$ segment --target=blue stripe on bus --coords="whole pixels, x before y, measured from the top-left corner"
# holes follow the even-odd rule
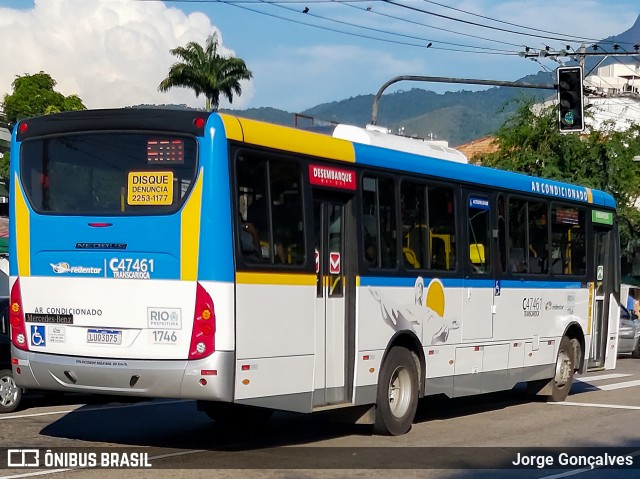
[[[582,282],[570,281],[528,280],[498,280],[501,289],[579,289],[583,287]],[[402,277],[360,276],[360,286],[393,287],[412,287],[415,285],[416,277]],[[496,284],[496,280],[490,279],[452,278],[440,278],[436,276],[432,277],[423,277],[425,285],[430,281],[435,278],[439,279],[445,287],[458,288],[469,286],[480,288],[494,288]]]
[[[534,288],[545,289],[577,289],[584,288],[583,283],[576,281],[553,281],[545,280],[547,281],[524,280],[500,280],[500,288],[519,289],[530,289]]]
[[[389,169],[391,165],[394,169],[431,175],[452,180],[476,183],[482,185],[521,191],[528,194],[537,194],[543,197],[577,201],[588,203],[588,199],[592,194],[593,204],[615,208],[615,202],[612,196],[606,193],[587,189],[583,187],[546,179],[532,177],[518,173],[427,157],[418,157],[409,153],[395,151],[363,144],[354,144],[357,164],[373,166]]]
[[[223,281],[234,281],[232,218],[229,161],[229,155],[223,121],[218,115],[210,115],[204,132],[213,132],[199,139],[199,164],[204,167],[204,178],[206,186],[203,191],[199,252],[199,265],[198,278],[202,280]],[[234,200],[237,193],[233,192]]]

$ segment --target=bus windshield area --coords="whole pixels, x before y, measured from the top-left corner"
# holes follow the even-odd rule
[[[197,143],[195,138],[179,135],[121,132],[96,132],[27,140],[22,145],[21,172],[23,184],[31,205],[36,212],[67,215],[130,215],[165,214],[177,211],[184,201],[196,176],[197,164]]]

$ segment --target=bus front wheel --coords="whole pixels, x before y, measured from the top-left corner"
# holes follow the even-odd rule
[[[400,347],[393,347],[384,361],[378,380],[374,428],[375,434],[388,435],[402,435],[410,430],[416,413],[418,400],[418,373],[416,362],[408,349]]]

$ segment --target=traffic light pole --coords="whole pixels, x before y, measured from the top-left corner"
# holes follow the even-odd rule
[[[417,81],[426,82],[449,83],[468,84],[511,87],[520,88],[543,89],[556,90],[557,86],[553,84],[534,84],[523,82],[503,81],[476,79],[468,79],[444,77],[420,76],[403,75],[395,77],[383,84],[376,94],[374,98],[372,109],[371,124],[376,126],[378,114],[378,103],[384,91],[392,84],[402,81]]]

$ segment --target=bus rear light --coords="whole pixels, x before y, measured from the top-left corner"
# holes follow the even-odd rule
[[[29,349],[22,305],[19,279],[17,279],[12,287],[10,295],[10,309],[9,313],[10,317],[11,333],[12,342],[15,347],[22,350],[28,351]]]
[[[28,124],[25,122],[21,122],[18,128],[19,128],[19,132],[23,134],[27,132],[28,128]]]
[[[215,338],[215,315],[213,302],[211,297],[201,285],[197,282],[196,298],[196,302],[189,355],[189,360],[200,359],[206,357],[213,353],[215,349],[214,336]]]

